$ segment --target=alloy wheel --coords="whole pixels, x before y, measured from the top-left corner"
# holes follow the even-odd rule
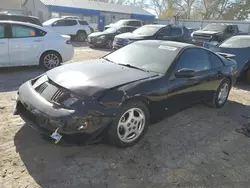
[[[226,100],[228,96],[229,91],[229,87],[228,83],[224,83],[221,87],[218,94],[218,102],[220,105],[224,103]]]
[[[134,141],[135,140],[141,135],[143,131],[145,126],[146,118],[144,113],[141,109],[137,108],[133,108],[128,110],[121,116],[117,128],[117,133],[120,140],[125,143],[129,143]]]
[[[44,65],[47,69],[51,69],[56,67],[59,66],[60,62],[60,61],[59,57],[55,54],[51,53],[52,54],[47,54],[44,58]]]

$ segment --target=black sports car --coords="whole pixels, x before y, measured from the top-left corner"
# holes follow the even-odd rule
[[[90,45],[94,47],[103,47],[112,48],[113,46],[113,41],[115,36],[122,33],[129,33],[135,30],[136,28],[137,27],[125,26],[118,26],[116,27],[111,27],[107,29],[102,32],[95,32],[89,35],[88,36],[87,40]]]
[[[63,65],[57,68],[51,70],[40,76],[28,81],[20,86],[14,110],[14,114],[18,114],[33,127],[42,131],[53,138],[58,142],[65,135],[71,135],[82,133],[93,135],[107,135],[111,143],[122,147],[131,146],[141,139],[147,131],[150,117],[160,112],[175,110],[180,107],[203,101],[208,105],[215,108],[220,108],[226,103],[229,92],[235,81],[237,66],[236,62],[230,58],[230,55],[219,55],[203,48],[194,46],[190,44],[166,41],[145,41],[136,42],[126,46],[99,59]]]
[[[214,47],[209,47],[209,49],[215,52],[228,53],[233,54],[235,55],[234,59],[236,60],[238,69],[238,74],[239,78],[245,81],[249,84],[250,84],[250,35],[237,35],[239,36],[234,36],[228,39]]]

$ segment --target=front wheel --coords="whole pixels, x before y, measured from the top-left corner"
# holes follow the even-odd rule
[[[131,146],[135,144],[143,137],[146,132],[148,128],[149,118],[149,112],[147,107],[144,103],[137,101],[133,101],[135,102],[130,102],[124,105],[118,113],[117,113],[113,123],[112,124],[108,132],[108,136],[110,143],[115,145],[119,147],[126,147]]]
[[[109,49],[112,49],[113,47],[113,41],[110,39],[108,39],[106,43],[106,47]]]
[[[214,96],[210,100],[205,102],[206,105],[213,108],[220,108],[224,106],[227,101],[231,87],[230,80],[228,79],[224,79],[218,88]]]

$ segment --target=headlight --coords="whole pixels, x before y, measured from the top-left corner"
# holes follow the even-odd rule
[[[67,98],[64,102],[63,100],[63,105],[67,106],[65,107],[70,107],[71,106],[78,101],[77,97],[76,99],[71,93],[69,98]]]
[[[107,37],[103,35],[103,36],[98,37],[97,39],[101,39],[102,40],[106,38]]]
[[[34,84],[33,83],[33,88],[35,88],[39,86],[45,82],[49,80],[48,79],[47,75],[44,75],[42,76],[36,80]]]

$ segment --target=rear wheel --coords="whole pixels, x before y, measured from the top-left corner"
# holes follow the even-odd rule
[[[40,59],[40,65],[44,67],[45,69],[49,70],[59,66],[62,62],[62,60],[60,54],[57,53],[57,52],[49,51],[51,52],[47,52],[42,55]]]
[[[131,146],[137,143],[145,134],[148,128],[149,118],[149,112],[147,107],[144,103],[137,101],[136,101],[125,104],[122,108],[117,114],[113,123],[110,128],[108,132],[108,136],[110,143],[116,145],[120,147],[126,147]]]
[[[205,104],[210,107],[215,108],[220,108],[224,106],[227,101],[228,97],[231,87],[230,80],[228,79],[224,79],[218,88],[214,96],[208,101],[207,100]]]
[[[76,36],[76,40],[80,42],[85,42],[87,37],[87,35],[85,31],[79,31]]]

